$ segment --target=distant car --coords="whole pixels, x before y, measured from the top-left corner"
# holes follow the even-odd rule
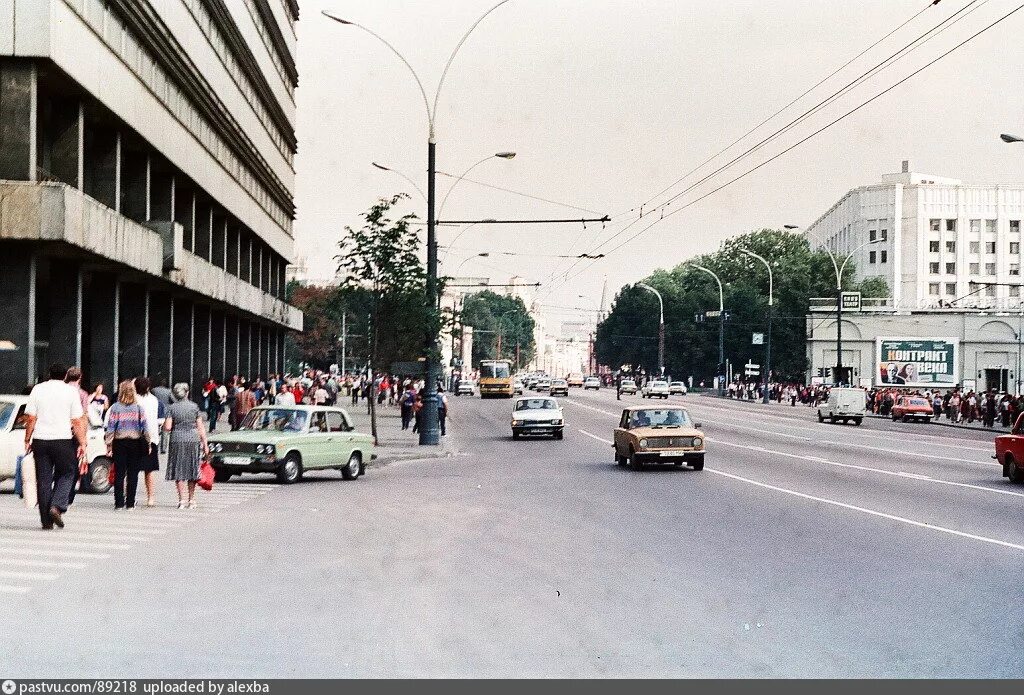
[[[995,457],[1002,468],[1002,476],[1015,483],[1024,483],[1024,413],[1017,418],[1010,433],[1000,435],[995,438]]]
[[[584,390],[599,390],[601,385],[601,380],[597,377],[587,377],[584,381],[583,386]]]
[[[516,379],[513,383],[513,387],[514,395],[522,395],[524,392],[524,384],[522,380]]]
[[[687,395],[687,387],[685,383],[680,381],[674,381],[669,383],[669,395]]]
[[[618,387],[618,393],[634,395],[637,393],[637,389],[634,379],[622,379]]]
[[[25,409],[28,403],[28,396],[20,395],[0,395],[0,481],[15,478],[17,459],[25,453],[24,437],[26,425]],[[87,434],[87,447],[86,456],[89,462],[89,472],[81,476],[80,491],[100,494],[106,493],[112,488],[108,480],[112,462],[106,455],[106,448],[103,425],[91,426]]]
[[[866,412],[866,390],[859,388],[849,388],[835,387],[830,390],[827,403],[818,407],[817,413],[819,424],[827,419],[833,424],[840,420],[845,424],[852,420],[855,425],[860,425]]]
[[[353,480],[364,473],[366,464],[376,457],[373,436],[355,430],[347,413],[343,409],[318,406],[303,405],[299,406],[262,406],[250,410],[237,431],[212,434],[209,438],[210,454],[216,480],[223,482],[242,472],[261,473],[276,473],[279,482],[289,484],[299,481],[305,471],[321,469],[338,469],[345,480]]]
[[[639,470],[647,463],[672,463],[679,467],[686,464],[698,471],[703,470],[705,454],[705,437],[699,424],[693,423],[687,411],[680,407],[638,407],[624,409],[614,433],[613,445],[616,463],[621,466],[628,465],[635,470]]]
[[[927,399],[917,396],[898,396],[891,410],[891,416],[893,421],[897,421],[908,422],[914,420],[922,421],[926,423],[930,422],[934,414],[932,406]]]
[[[552,396],[561,395],[568,396],[569,385],[567,379],[553,379],[550,384],[549,393]]]
[[[583,387],[584,381],[584,377],[580,374],[570,374],[566,380],[569,387]]]
[[[550,391],[552,381],[547,378],[542,378],[537,381],[535,385],[534,390],[538,392],[545,392]]]
[[[474,385],[472,379],[462,379],[458,381],[455,391],[456,396],[466,395],[473,396],[474,394]]]
[[[563,438],[564,422],[563,412],[554,398],[548,397],[532,396],[518,398],[514,403],[511,418],[512,438],[517,441],[521,436],[548,435],[559,441]]]
[[[643,388],[641,394],[643,398],[658,398],[667,399],[669,396],[669,385],[666,381],[660,380],[654,380],[647,382]]]

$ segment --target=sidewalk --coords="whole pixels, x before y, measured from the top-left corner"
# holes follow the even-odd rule
[[[448,435],[441,438],[441,443],[437,446],[418,446],[418,434],[413,434],[411,430],[401,431],[401,417],[399,407],[377,406],[378,445],[376,450],[377,458],[372,462],[371,467],[379,467],[402,461],[435,458],[446,458],[454,456],[456,452],[452,444],[451,418],[448,419]],[[338,404],[348,412],[356,429],[361,432],[371,433],[370,420],[365,401],[360,401],[359,406],[354,406],[346,399]]]

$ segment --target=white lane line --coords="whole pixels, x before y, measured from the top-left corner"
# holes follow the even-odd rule
[[[612,442],[582,429],[578,429],[579,432],[598,441],[608,444],[612,444]]]
[[[35,548],[0,546],[0,554],[31,555],[62,557],[77,559],[89,559],[102,560],[109,559],[112,555],[103,553],[93,553],[80,551],[57,549]]]
[[[0,570],[0,579],[5,579],[51,581],[56,579],[60,576],[54,573],[32,572],[10,571]]]
[[[85,569],[88,564],[82,563],[59,561],[27,560],[18,558],[0,557],[0,566],[23,567],[51,568],[72,569]]]
[[[858,506],[826,498],[815,496],[776,486],[718,470],[705,468],[706,472],[735,480],[766,489],[817,502],[921,528],[1004,547],[1024,551],[1024,546],[992,538],[969,533],[933,524],[927,523]]]
[[[18,586],[4,585],[0,585],[0,593],[15,593],[22,594],[30,592],[30,587]]]
[[[47,539],[11,538],[5,538],[2,543],[9,544],[27,544],[35,546],[47,546],[59,548],[83,549],[128,550],[132,546],[125,544],[98,542],[79,542],[68,540],[52,539],[52,537]]]
[[[55,538],[48,538],[44,540],[98,541],[103,542],[109,541],[140,542],[152,539],[141,536],[135,536],[118,533],[82,533],[76,530],[64,529],[66,530],[55,530]],[[19,541],[28,536],[37,541],[41,533],[39,529],[6,529],[5,532],[12,534],[11,538]]]
[[[1008,496],[1024,497],[1023,493],[986,486],[955,482],[923,475],[892,471],[854,464],[841,463],[823,458],[773,450],[758,446],[738,444],[715,438],[714,443],[719,446],[733,447],[782,457],[808,461],[843,468],[856,470],[878,474],[904,478],[930,483],[970,489]]]

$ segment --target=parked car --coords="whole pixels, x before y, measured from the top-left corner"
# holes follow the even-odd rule
[[[28,402],[28,396],[18,395],[0,395],[0,480],[15,478],[17,460],[25,452],[24,433],[26,425],[25,408]],[[89,463],[89,472],[81,477],[80,491],[101,494],[107,493],[111,487],[108,481],[111,461],[106,455],[103,426],[91,426],[87,434],[87,447],[86,456]]]
[[[624,409],[614,433],[613,445],[616,463],[621,466],[628,465],[635,470],[641,469],[646,463],[672,463],[677,466],[690,465],[694,470],[703,471],[706,439],[699,423],[693,423],[687,411],[683,407],[637,407]]]
[[[1018,417],[1009,434],[1002,434],[995,438],[995,456],[1002,468],[1002,476],[1015,483],[1024,483],[1024,413]]]
[[[552,396],[561,395],[568,396],[569,385],[567,379],[553,379],[550,384],[549,393]]]
[[[627,394],[634,395],[637,393],[637,389],[634,379],[622,379],[618,387],[618,394]]]
[[[658,398],[667,399],[669,396],[669,385],[666,381],[660,380],[651,380],[646,383],[642,389],[641,394],[643,398]]]
[[[570,374],[566,380],[569,387],[577,387],[582,388],[584,383],[584,377],[580,374]]]
[[[455,391],[456,396],[466,395],[473,396],[474,394],[474,385],[472,379],[462,379],[458,381]]]
[[[669,395],[686,395],[688,391],[687,387],[685,383],[681,381],[674,381],[669,383]]]
[[[827,403],[818,407],[817,414],[819,424],[827,419],[833,424],[840,420],[845,424],[852,420],[855,425],[860,425],[866,412],[866,391],[861,388],[853,388],[835,387],[830,390]]]
[[[534,397],[520,397],[514,402],[511,417],[512,438],[516,440],[525,435],[549,435],[559,441],[563,438],[564,422],[563,412],[556,400],[550,397]]]
[[[908,422],[913,420],[917,420],[929,423],[934,415],[934,411],[930,402],[925,398],[917,396],[898,396],[891,410],[891,416],[893,421],[899,421]]]
[[[376,457],[372,436],[355,430],[347,413],[342,409],[319,406],[299,405],[295,406],[264,406],[255,408],[248,413],[237,431],[212,434],[209,439],[212,465],[216,473],[216,480],[223,482],[240,473],[276,473],[278,480],[284,484],[296,483],[307,470],[338,469],[345,480],[353,480],[364,473],[366,464]]]
[[[597,377],[592,376],[586,378],[584,382],[584,390],[599,390],[601,386],[601,380]]]

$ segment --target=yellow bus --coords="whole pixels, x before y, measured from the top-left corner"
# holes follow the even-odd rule
[[[513,379],[511,373],[511,362],[507,360],[486,360],[480,362],[479,371],[479,390],[481,398],[486,398],[492,396],[510,398],[514,395]]]

